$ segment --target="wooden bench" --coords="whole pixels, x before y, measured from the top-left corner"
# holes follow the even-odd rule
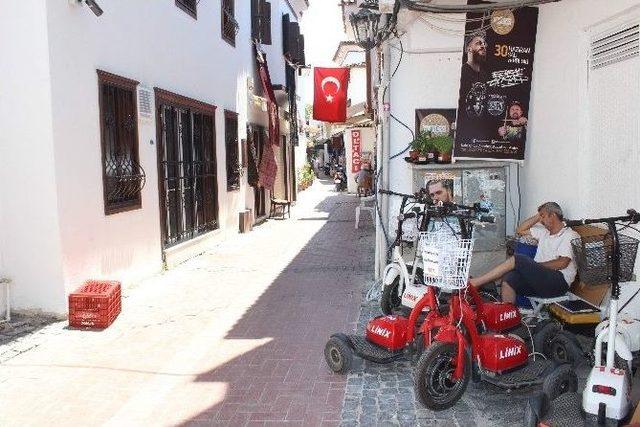
[[[285,209],[287,214],[290,219],[290,206],[291,202],[287,200],[281,199],[271,198],[271,203],[270,207],[269,218],[272,218],[280,215],[282,219],[285,219]],[[280,213],[277,212],[280,211]]]

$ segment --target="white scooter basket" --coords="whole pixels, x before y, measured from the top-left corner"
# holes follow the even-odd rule
[[[449,291],[463,289],[467,287],[472,252],[474,241],[473,239],[458,239],[450,233],[445,232],[421,232],[419,238],[419,249],[422,257],[425,283],[428,285],[440,288]]]

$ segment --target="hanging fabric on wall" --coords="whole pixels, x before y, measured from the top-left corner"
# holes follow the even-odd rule
[[[273,144],[267,143],[265,145],[263,154],[260,162],[259,173],[259,185],[267,189],[273,190],[274,184],[276,179],[277,171],[277,165],[273,148]]]
[[[259,74],[261,79],[264,95],[267,101],[267,110],[269,118],[269,137],[271,144],[280,146],[280,137],[279,116],[278,107],[272,85],[265,55],[256,44],[256,56]]]

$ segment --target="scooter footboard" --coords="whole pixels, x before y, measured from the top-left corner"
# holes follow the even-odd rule
[[[495,375],[483,373],[482,379],[499,387],[509,389],[515,389],[524,387],[542,385],[545,379],[557,366],[554,362],[542,359],[531,360],[525,366],[506,373]]]
[[[369,341],[364,337],[356,335],[347,335],[347,341],[357,355],[366,360],[376,363],[388,363],[403,357],[404,353],[402,350],[390,351]]]

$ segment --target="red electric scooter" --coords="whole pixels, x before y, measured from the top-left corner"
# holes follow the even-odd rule
[[[455,405],[465,391],[471,377],[510,389],[542,384],[544,390],[559,389],[563,391],[575,391],[577,387],[577,377],[569,365],[559,365],[547,360],[529,360],[528,348],[520,337],[501,333],[519,325],[522,321],[517,309],[513,304],[485,302],[473,287],[465,287],[452,294],[447,308],[439,306],[436,292],[438,281],[434,281],[411,311],[409,317],[390,315],[373,318],[367,325],[365,337],[356,335],[334,334],[326,344],[324,354],[329,368],[335,372],[344,374],[349,371],[354,354],[367,360],[378,363],[388,363],[401,358],[420,356],[415,371],[415,385],[416,395],[425,406],[434,410],[442,410]],[[448,204],[443,206],[429,207],[432,215],[457,216],[461,225],[461,240],[470,240],[477,211],[472,207]],[[468,263],[471,259],[458,259],[459,263]]]

